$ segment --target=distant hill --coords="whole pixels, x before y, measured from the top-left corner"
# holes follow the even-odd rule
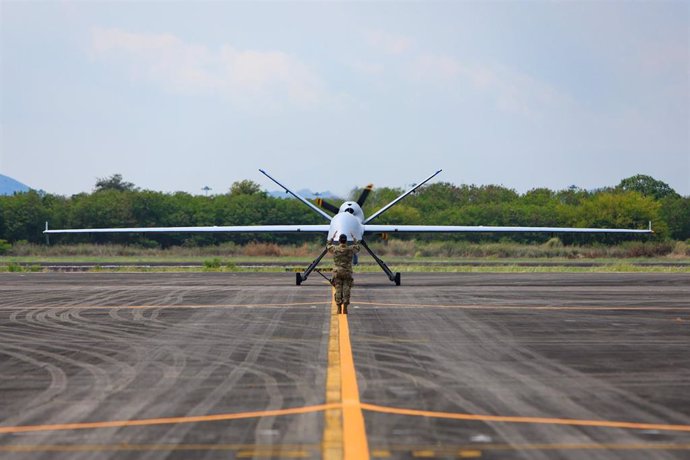
[[[26,192],[31,188],[26,185],[21,183],[14,179],[4,175],[0,174],[0,195],[11,195],[17,192]]]
[[[296,191],[296,193],[307,199],[324,198],[334,199],[339,198],[330,191],[317,192],[313,192],[308,189],[303,189]],[[293,198],[292,196],[284,191],[269,191],[267,195],[278,198]]]

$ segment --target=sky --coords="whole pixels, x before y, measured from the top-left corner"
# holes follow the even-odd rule
[[[574,185],[588,189],[615,185],[634,174],[647,174],[667,183],[682,195],[690,196],[690,1],[315,2],[128,1],[100,2],[0,0],[0,172],[38,189],[64,195],[91,191],[97,179],[118,173],[143,189],[201,194],[203,186],[224,194],[235,180],[251,179],[269,191],[279,189],[257,171],[262,168],[293,189],[329,190],[343,196],[356,186],[408,187],[442,168],[444,172],[434,180],[463,184],[498,184],[523,192],[540,186],[558,190]]]

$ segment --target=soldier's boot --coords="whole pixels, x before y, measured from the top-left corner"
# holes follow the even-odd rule
[[[347,315],[348,313],[348,305],[349,304],[345,303],[343,305],[343,313]]]
[[[337,314],[341,314],[342,310],[342,304],[337,304],[338,309],[337,310]]]

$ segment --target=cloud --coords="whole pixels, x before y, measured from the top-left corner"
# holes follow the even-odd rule
[[[279,51],[239,50],[230,45],[224,45],[215,51],[205,46],[186,43],[174,35],[137,33],[117,29],[94,28],[92,32],[91,49],[94,57],[123,68],[133,80],[142,80],[157,84],[172,92],[212,94],[221,96],[236,104],[249,108],[277,108],[288,106],[303,108],[312,108],[329,103],[330,96],[321,78],[306,65],[292,55]]]
[[[500,110],[530,116],[537,116],[543,109],[556,104],[569,104],[569,98],[546,83],[515,69],[500,65],[474,64],[465,63],[454,57],[445,55],[420,55],[413,60],[410,67],[409,73],[413,80],[423,82],[432,82],[437,84],[462,85],[489,96]]]
[[[366,32],[366,36],[367,42],[373,47],[378,50],[388,54],[399,55],[404,53],[412,49],[414,45],[414,41],[407,37],[392,34],[378,30]]]

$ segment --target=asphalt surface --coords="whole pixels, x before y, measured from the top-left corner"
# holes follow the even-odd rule
[[[357,274],[347,322],[370,458],[622,458],[690,458],[690,274],[403,274],[403,285],[395,288],[381,273]],[[329,351],[332,346],[331,288],[316,273],[299,288],[290,273],[9,273],[0,275],[0,457],[15,459],[58,459],[325,458],[324,440],[334,434],[328,422],[327,375],[340,367]],[[347,432],[341,440],[347,450]]]

